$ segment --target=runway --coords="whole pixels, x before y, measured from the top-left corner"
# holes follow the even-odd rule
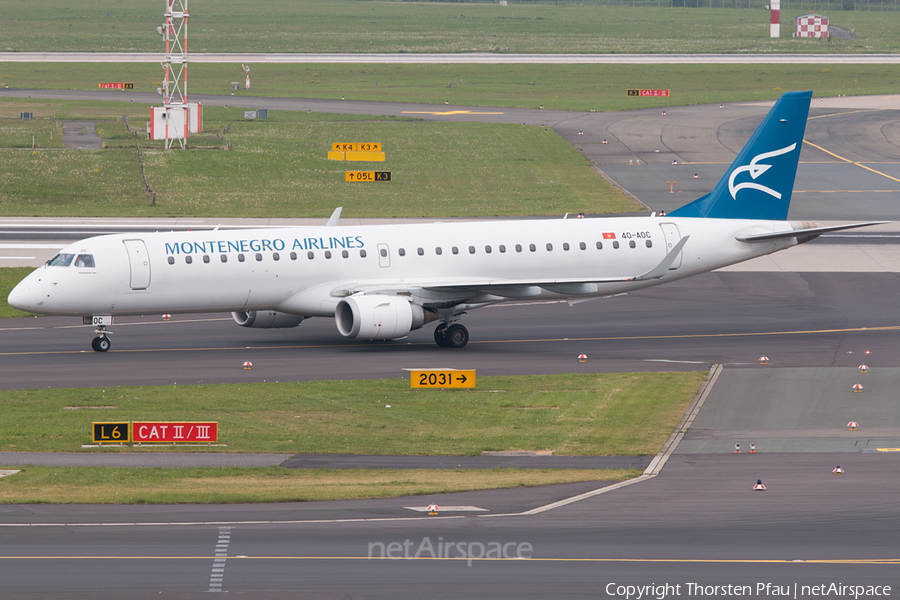
[[[610,491],[601,483],[361,501],[232,506],[0,506],[0,583],[9,598],[199,597],[214,590],[260,598],[625,597],[626,585],[671,584],[681,596],[725,597],[727,585],[750,586],[750,596],[773,596],[773,585],[788,596],[813,597],[812,585],[898,586],[896,544],[900,526],[899,452],[878,452],[879,444],[899,441],[900,421],[893,398],[900,374],[897,226],[825,238],[768,258],[643,291],[571,307],[552,297],[482,309],[465,315],[472,339],[463,352],[435,347],[429,327],[402,341],[374,343],[343,340],[329,319],[310,320],[291,330],[245,330],[223,315],[128,318],[114,325],[113,350],[104,355],[89,350],[92,329],[67,318],[16,319],[0,322],[0,385],[6,389],[392,377],[408,378],[408,367],[477,368],[479,375],[691,369],[706,370],[714,362],[725,367],[685,437],[657,477]],[[517,110],[498,116],[429,114],[422,118],[500,119],[527,123],[542,119],[564,135],[612,142],[583,145],[583,151],[607,174],[657,210],[676,201],[651,185],[653,178],[701,172],[687,199],[719,174],[767,108],[760,104],[678,109],[597,116]],[[900,156],[889,134],[896,122],[895,99],[869,99],[854,108],[832,98],[817,108],[806,138],[843,159],[805,147],[791,217],[856,220],[900,213],[889,185]],[[75,223],[37,235],[3,220],[0,236],[15,242],[51,243],[55,235],[138,225],[129,221]],[[855,396],[849,389],[863,360],[871,366],[866,392]],[[482,510],[429,516],[415,510],[431,503]],[[734,442],[760,444],[759,454],[731,454]],[[551,503],[596,490],[602,493],[553,509]],[[849,436],[845,423],[853,417],[866,428]],[[397,105],[376,114],[398,114],[411,106]],[[373,110],[372,106],[348,103],[343,110]],[[333,113],[339,102],[313,101]],[[764,493],[751,490],[759,478],[768,486]],[[664,152],[654,153],[656,140],[667,140]],[[459,557],[442,554],[451,541]],[[642,166],[622,164],[629,154]],[[500,554],[485,556],[494,543]]]

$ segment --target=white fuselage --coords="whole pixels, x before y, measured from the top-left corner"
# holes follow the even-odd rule
[[[176,313],[269,310],[304,316],[332,316],[340,299],[355,294],[401,295],[422,306],[443,306],[525,297],[547,290],[569,297],[603,296],[678,279],[774,252],[798,244],[794,238],[752,243],[736,241],[736,233],[791,231],[791,224],[784,221],[651,217],[458,222],[446,223],[232,230],[108,235],[82,240],[63,249],[60,254],[91,255],[94,267],[44,265],[28,276],[10,294],[9,303],[26,311],[48,315],[131,315],[157,312]],[[635,282],[623,281],[656,268],[681,237],[691,236],[663,278]]]

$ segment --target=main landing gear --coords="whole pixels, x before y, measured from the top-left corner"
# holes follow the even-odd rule
[[[444,323],[440,323],[436,328],[434,332],[434,337],[436,344],[442,347],[462,348],[468,343],[469,337],[469,333],[465,326],[458,323],[450,324]]]

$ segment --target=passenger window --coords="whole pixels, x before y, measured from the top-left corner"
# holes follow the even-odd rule
[[[636,242],[632,240],[630,241],[629,242],[629,247],[631,248],[635,248],[636,246]]]
[[[440,247],[436,247],[435,250],[435,254],[438,255],[442,255],[442,248]]]
[[[506,252],[506,248],[505,245],[500,245],[499,247],[499,251],[502,253],[504,253]]]
[[[310,250],[307,254],[309,260],[313,260],[314,258],[314,253],[311,251]]]
[[[290,259],[293,260],[297,260],[297,253],[295,252],[291,252],[290,255]]]
[[[93,256],[89,254],[81,254],[83,255],[78,255],[75,261],[75,266],[85,268],[94,268],[95,266]]]
[[[516,252],[522,252],[522,247],[520,244],[516,244],[515,247]]]
[[[192,264],[192,258],[189,254],[188,256],[185,256],[185,263],[188,264]]]
[[[256,261],[261,262],[262,260],[262,254],[260,253],[256,253],[256,256],[255,254]]]
[[[492,251],[492,249],[490,245],[486,245],[485,248],[485,253],[490,254]]]
[[[473,246],[469,246],[468,249],[469,253],[471,254],[475,254],[475,247]]]
[[[458,247],[454,246],[453,245],[452,250],[451,248],[452,254],[457,255],[459,251],[458,252]]]
[[[546,246],[546,248],[548,252],[553,250],[553,247],[551,243],[547,243]]]
[[[280,254],[278,253],[273,253],[273,260],[275,261],[279,261],[280,259]]]
[[[619,243],[618,241],[614,241],[612,244],[614,249],[618,249],[619,247]]]
[[[420,247],[418,248],[417,249],[417,253],[419,256],[423,256],[424,254],[424,249]]]
[[[381,249],[380,252],[381,257],[387,257],[387,250],[385,249]]]
[[[341,254],[342,254],[342,257],[346,259],[347,258],[349,257],[349,254],[347,250],[343,250]]]
[[[564,251],[569,251],[570,249],[570,247],[568,243],[564,243],[563,246]]]
[[[581,250],[585,250],[586,248],[586,243],[584,242],[580,242],[579,245],[579,247]]]
[[[596,243],[596,247],[598,250],[602,250],[603,246],[602,242],[601,241],[597,241]]]
[[[399,248],[398,251],[399,256],[405,256],[405,249],[401,248]]]
[[[238,261],[240,262],[244,262],[245,260],[245,255],[241,253],[242,254],[238,254]]]
[[[536,252],[536,248],[535,244],[530,244],[529,246],[529,250],[532,252]]]
[[[47,262],[47,266],[61,266],[66,267],[70,265],[74,257],[74,254],[58,254]]]
[[[170,256],[169,256],[167,260],[168,260],[168,264],[172,265],[176,262],[175,261],[174,257]]]
[[[324,253],[324,257],[329,260],[332,256],[330,251],[326,250]]]
[[[223,254],[219,256],[222,263],[226,263],[227,261],[227,255]]]
[[[647,248],[651,248],[652,246],[652,241],[648,239],[645,243]]]
[[[203,262],[207,264],[210,262],[210,257],[207,255],[203,255]]]
[[[361,258],[365,258],[367,255],[366,250],[362,249],[361,249],[359,253],[359,254]]]

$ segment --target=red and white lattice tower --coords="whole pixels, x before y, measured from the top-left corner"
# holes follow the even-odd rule
[[[770,38],[776,38],[780,37],[780,0],[770,0],[770,10],[771,14],[770,23]]]
[[[170,149],[175,139],[183,149],[189,133],[196,133],[202,129],[202,120],[199,103],[189,104],[187,91],[188,59],[188,0],[165,0],[164,24],[156,30],[162,36],[165,47],[165,59],[160,63],[163,70],[163,82],[158,91],[163,98],[163,107],[151,107],[151,120],[148,128],[149,138],[165,140],[165,148]]]

